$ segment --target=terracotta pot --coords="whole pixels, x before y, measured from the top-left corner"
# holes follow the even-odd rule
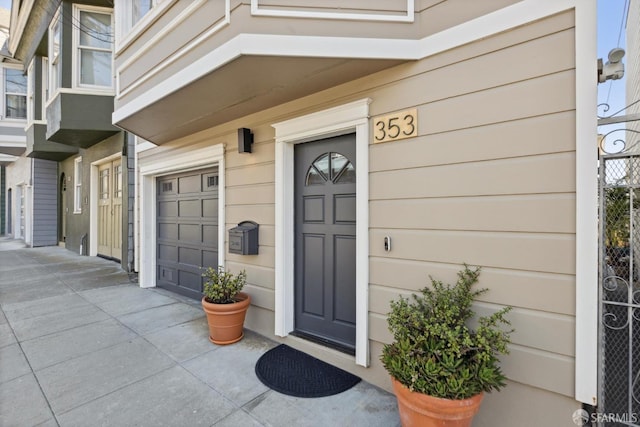
[[[472,419],[478,410],[483,398],[483,392],[468,399],[456,400],[439,398],[420,393],[410,391],[407,387],[397,381],[392,377],[393,388],[397,398],[402,427],[467,427],[471,426]]]
[[[211,342],[220,345],[232,344],[242,339],[244,335],[243,328],[246,312],[250,304],[251,299],[248,294],[242,292],[238,294],[236,303],[226,304],[217,304],[207,302],[203,296],[202,301],[202,305],[206,315],[210,333],[209,338]]]

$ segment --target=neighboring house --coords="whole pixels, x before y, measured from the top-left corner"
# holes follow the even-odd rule
[[[491,288],[477,308],[481,313],[512,304],[513,343],[503,365],[509,379],[506,391],[487,396],[475,425],[570,425],[573,412],[584,404],[597,404],[598,272],[597,247],[597,153],[592,142],[596,139],[596,92],[595,0],[392,1],[386,2],[351,1],[348,8],[333,9],[320,0],[293,0],[282,6],[262,0],[178,1],[147,1],[116,0],[115,74],[117,83],[113,123],[159,146],[138,152],[139,237],[136,249],[141,287],[161,286],[196,298],[200,293],[200,267],[221,264],[233,271],[246,269],[253,305],[248,312],[247,327],[331,362],[387,390],[390,382],[379,360],[382,345],[390,340],[385,318],[392,298],[424,288],[430,275],[451,282],[463,262],[482,266],[481,285]],[[228,231],[246,219],[259,224],[259,254],[238,255],[236,242],[230,245]]]
[[[14,57],[25,64],[28,77],[27,130],[27,156],[55,165],[45,171],[34,162],[35,174],[41,173],[51,188],[46,198],[33,201],[37,210],[47,209],[50,229],[58,242],[70,250],[92,256],[98,255],[120,261],[125,269],[129,269],[133,262],[133,240],[128,183],[133,164],[128,164],[129,140],[127,134],[110,123],[114,100],[113,59],[113,10],[111,1],[52,2],[44,0],[29,2],[13,2],[9,50]]]
[[[23,240],[28,244],[34,244],[33,237],[34,228],[38,230],[41,223],[33,221],[33,212],[31,208],[32,192],[36,187],[32,179],[32,159],[25,158],[26,138],[24,129],[26,120],[27,81],[20,63],[12,59],[6,49],[6,41],[9,34],[10,10],[0,8],[0,76],[2,91],[2,98],[0,102],[0,234]],[[38,245],[42,242],[36,238],[34,243]]]

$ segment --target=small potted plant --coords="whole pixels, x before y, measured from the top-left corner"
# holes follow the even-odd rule
[[[511,331],[503,327],[510,324],[505,317],[512,307],[506,307],[488,316],[478,318],[475,330],[470,327],[469,322],[474,315],[471,306],[474,299],[488,290],[486,289],[472,290],[472,286],[479,280],[480,268],[471,269],[465,264],[464,269],[458,272],[458,279],[455,285],[446,285],[431,277],[432,287],[426,287],[411,300],[404,298],[391,302],[391,311],[388,317],[389,328],[395,341],[384,346],[380,360],[390,374],[398,403],[401,420],[403,427],[418,426],[470,426],[473,417],[478,410],[485,392],[501,389],[505,384],[505,378],[499,365],[499,355],[508,353]]]
[[[245,316],[251,300],[249,295],[240,291],[246,283],[246,274],[244,270],[235,275],[220,266],[216,269],[209,266],[201,275],[206,279],[203,286],[202,306],[206,314],[210,333],[209,340],[216,344],[223,345],[234,343],[242,339]]]

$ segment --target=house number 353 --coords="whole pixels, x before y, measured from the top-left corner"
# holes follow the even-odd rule
[[[374,131],[374,142],[379,143],[403,139],[417,136],[417,109],[414,108],[381,116],[378,116],[373,119]]]

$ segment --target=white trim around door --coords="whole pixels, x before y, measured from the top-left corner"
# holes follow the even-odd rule
[[[139,279],[140,287],[156,287],[156,282],[156,193],[156,178],[165,175],[210,167],[218,166],[219,176],[218,211],[218,264],[224,266],[225,262],[225,177],[224,144],[217,144],[197,148],[192,146],[188,146],[167,150],[166,147],[148,150],[141,154],[138,160],[139,174],[140,223],[139,270]]]
[[[598,153],[596,148],[597,130],[597,92],[595,76],[597,72],[597,46],[595,32],[597,21],[597,13],[596,0],[581,0],[575,4],[575,23],[576,99],[576,305],[575,396],[576,400],[593,406],[597,405],[598,371],[598,326],[599,322],[598,303],[598,177]]]
[[[276,231],[275,242],[276,253],[275,264],[275,334],[284,337],[294,330],[294,144],[355,132],[356,136],[356,307],[356,364],[367,367],[369,363],[368,312],[369,258],[368,216],[369,126],[368,119],[370,99],[367,98],[344,105],[274,124],[276,145],[275,162],[275,196],[276,210],[275,227]]]

